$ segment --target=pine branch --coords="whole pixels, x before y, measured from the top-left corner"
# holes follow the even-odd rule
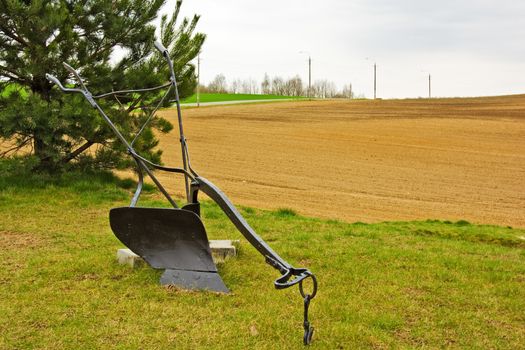
[[[94,142],[92,141],[87,141],[81,146],[69,154],[60,161],[63,163],[67,163],[82,153],[94,144]]]
[[[25,40],[14,32],[10,30],[10,28],[5,26],[6,21],[1,21],[0,24],[0,29],[4,35],[8,37],[22,45],[26,47],[30,47],[29,46]]]
[[[32,139],[30,138],[26,138],[25,140],[15,146],[4,151],[0,152],[0,158],[1,158],[5,157],[11,153],[16,153],[22,148],[28,144]]]

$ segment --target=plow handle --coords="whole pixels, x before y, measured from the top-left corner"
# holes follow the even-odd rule
[[[154,44],[155,47],[161,54],[166,55],[167,51],[168,51],[160,41],[155,41]]]
[[[61,90],[64,92],[71,92],[84,93],[84,90],[73,88],[67,88],[63,86],[59,79],[52,75],[46,73],[45,75],[48,80],[58,86],[60,90]]]
[[[171,82],[174,89],[175,99],[177,111],[179,131],[181,147],[182,155],[183,167],[185,171],[189,170],[193,172],[189,163],[189,157],[185,138],[183,129],[181,107],[175,72],[174,70],[173,63],[170,57],[168,49],[159,41],[155,41],[154,44],[155,48],[160,52],[165,59],[168,65],[170,73],[171,78]],[[190,202],[190,180],[188,176],[184,176],[185,186],[186,199]]]

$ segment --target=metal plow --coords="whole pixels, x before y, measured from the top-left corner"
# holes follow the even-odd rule
[[[174,285],[184,289],[205,290],[228,293],[228,289],[220,276],[212,259],[209,243],[205,228],[200,218],[200,206],[197,194],[201,191],[215,201],[245,238],[264,256],[266,262],[280,272],[281,276],[274,281],[275,289],[283,289],[297,285],[304,302],[304,345],[310,344],[314,332],[308,321],[308,311],[310,302],[317,294],[317,281],[313,273],[305,268],[295,268],[282,258],[255,232],[221,190],[208,180],[198,175],[191,165],[187,144],[184,136],[180,103],[175,74],[168,50],[156,41],[155,46],[165,59],[169,67],[171,79],[168,83],[155,87],[142,89],[115,91],[93,96],[75,69],[64,62],[64,67],[74,76],[80,87],[74,88],[67,88],[54,76],[47,74],[47,79],[58,86],[63,92],[80,93],[97,110],[127,149],[128,153],[136,161],[138,176],[138,185],[129,207],[111,208],[109,217],[112,230],[119,240],[154,268],[165,270],[159,282],[164,285]],[[151,162],[138,154],[133,147],[134,143],[171,91],[174,95],[177,109],[183,167],[166,167]],[[100,99],[125,94],[145,93],[163,89],[167,90],[152,110],[145,123],[131,142],[127,140],[96,101]],[[187,204],[180,208],[155,176],[152,170],[157,170],[180,174],[184,176]],[[144,174],[149,176],[173,208],[145,208],[136,206],[143,188]],[[312,279],[313,287],[310,293],[304,292],[303,283],[308,278]]]

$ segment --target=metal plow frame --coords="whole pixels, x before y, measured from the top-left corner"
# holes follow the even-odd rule
[[[154,268],[165,270],[160,280],[161,284],[172,284],[187,289],[208,290],[220,292],[230,292],[219,275],[211,257],[208,238],[200,217],[199,190],[215,201],[245,238],[264,256],[266,262],[280,272],[281,276],[274,281],[275,289],[283,289],[297,285],[304,302],[304,332],[303,341],[306,346],[311,342],[313,331],[308,319],[308,311],[310,302],[317,294],[317,281],[315,275],[306,268],[295,268],[281,257],[256,233],[222,191],[208,180],[198,175],[191,165],[186,140],[184,136],[179,95],[173,65],[167,49],[160,43],[156,41],[155,46],[167,62],[170,72],[170,82],[152,88],[116,91],[93,96],[85,85],[78,72],[65,62],[64,66],[76,79],[81,88],[67,88],[54,76],[46,73],[46,78],[65,92],[82,94],[92,107],[97,110],[127,149],[128,153],[136,162],[138,173],[138,184],[129,207],[113,208],[110,212],[110,223],[113,231],[119,240],[140,256]],[[183,168],[162,166],[151,162],[138,154],[132,146],[173,88],[178,118]],[[144,93],[163,89],[167,90],[132,141],[129,143],[97,102],[98,99],[131,93]],[[180,208],[153,173],[153,169],[182,174],[184,178],[187,204]],[[136,207],[143,186],[144,172],[149,176],[173,208],[148,208]],[[303,281],[312,278],[313,288],[309,294],[303,290]]]

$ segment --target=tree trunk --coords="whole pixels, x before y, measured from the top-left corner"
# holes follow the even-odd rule
[[[33,137],[34,141],[33,140],[34,146],[34,152],[35,156],[39,159],[39,163],[36,168],[39,170],[52,170],[53,166],[51,157],[48,150],[48,147],[44,141],[39,136],[36,132]]]
[[[34,148],[34,155],[39,159],[39,163],[36,168],[39,170],[48,171],[52,171],[56,168],[56,164],[51,157],[52,153],[49,146],[42,137],[42,134],[46,131],[40,130],[33,130]],[[44,76],[35,76],[30,87],[33,93],[40,95],[41,98],[49,104],[50,104],[50,95],[51,85]]]

